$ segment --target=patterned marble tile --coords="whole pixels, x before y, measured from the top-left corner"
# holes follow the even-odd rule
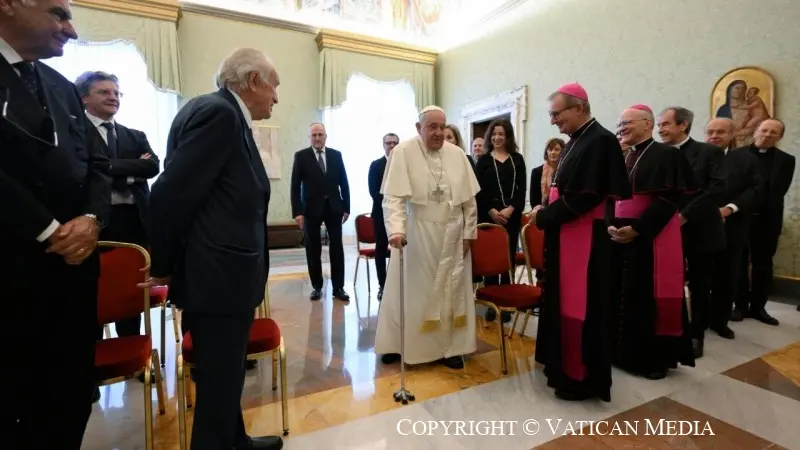
[[[800,378],[792,375],[794,369],[796,370],[799,363],[797,359],[800,355],[796,354],[800,346],[796,344],[764,356],[724,372],[726,376],[788,397],[800,401]]]

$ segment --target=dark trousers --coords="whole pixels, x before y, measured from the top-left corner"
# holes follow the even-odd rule
[[[508,234],[509,243],[509,247],[508,249],[511,260],[512,268],[512,273],[514,273],[516,265],[514,264],[519,243],[519,238],[521,227],[521,216],[517,215],[512,215],[505,226]],[[503,284],[511,284],[510,274],[506,273],[499,276],[484,277],[484,282],[485,286]]]
[[[148,249],[148,241],[146,232],[143,225],[138,207],[132,204],[112,205],[110,224],[103,230],[100,238],[101,240],[112,241],[136,244]],[[141,334],[141,315],[132,318],[123,320],[115,323],[115,328],[118,336],[133,336]]]
[[[688,285],[690,293],[691,303],[691,337],[697,339],[702,339],[706,330],[711,324],[711,291],[713,276],[713,267],[715,260],[714,253],[707,251],[697,251],[689,246],[686,247],[686,258],[688,262]]]
[[[242,314],[224,315],[188,312],[184,310],[182,324],[184,332],[191,331],[194,349],[194,357],[197,368],[192,372],[196,385],[196,395],[191,444],[191,450],[215,450],[237,448],[245,448],[244,443],[248,440],[241,410],[241,399],[244,383],[246,354],[250,328],[254,318],[253,314]]]
[[[323,283],[321,256],[322,247],[321,242],[321,224],[325,224],[329,238],[329,250],[332,284],[334,289],[344,289],[344,256],[342,240],[342,214],[336,214],[327,202],[322,217],[304,216],[304,223],[305,245],[308,269],[312,285],[315,289],[322,289]]]
[[[736,300],[736,308],[742,311],[759,311],[765,307],[773,280],[773,259],[777,249],[780,234],[772,223],[766,216],[755,215],[752,222],[749,237],[749,246],[746,250],[740,266],[740,288]],[[748,277],[748,264],[750,268],[750,277]]]
[[[745,252],[745,243],[728,241],[726,249],[717,253],[713,269],[714,273],[712,289],[712,304],[710,322],[711,327],[724,327],[728,325],[730,318],[734,301],[738,296],[738,292],[740,288],[741,267]]]
[[[388,244],[388,238],[383,216],[373,214],[372,217],[376,241],[375,254],[375,261],[377,276],[380,288],[382,289],[385,283],[387,270],[387,266],[386,261],[389,255]]]
[[[92,255],[79,266],[68,266],[59,255],[19,253],[12,249],[6,260],[0,263],[0,283],[3,287],[4,310],[0,317],[0,337],[3,343],[2,352],[6,363],[0,373],[0,447],[18,450],[47,449],[80,450],[84,433],[91,411],[92,393],[95,387],[94,371],[97,313],[97,288],[99,272],[99,261],[96,254]]]

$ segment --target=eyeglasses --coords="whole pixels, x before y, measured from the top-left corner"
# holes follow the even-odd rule
[[[578,105],[571,105],[556,111],[550,111],[549,114],[550,117],[557,120],[560,116],[560,114],[564,112],[577,106]]]
[[[53,131],[53,142],[49,142],[31,134],[25,129],[8,117],[8,106],[10,102],[11,90],[7,87],[1,87],[0,92],[2,95],[0,98],[0,109],[2,112],[2,122],[8,124],[29,138],[48,147],[58,147],[58,136],[55,130],[55,123],[51,117],[47,117]]]

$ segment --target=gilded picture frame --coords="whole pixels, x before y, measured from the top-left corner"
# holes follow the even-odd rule
[[[710,118],[724,117],[732,119],[736,126],[736,131],[734,145],[738,147],[748,145],[753,141],[752,135],[759,123],[768,118],[774,117],[776,92],[774,79],[767,71],[758,67],[746,66],[733,69],[724,74],[716,83],[711,93],[710,104]]]

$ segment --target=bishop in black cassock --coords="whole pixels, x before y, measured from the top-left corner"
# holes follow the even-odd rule
[[[536,361],[543,365],[549,386],[555,388],[556,397],[567,400],[580,400],[596,397],[610,402],[611,368],[608,337],[611,267],[608,263],[611,251],[611,242],[607,234],[607,212],[613,209],[614,200],[631,197],[621,147],[615,135],[604,128],[592,118],[587,94],[577,83],[564,86],[551,96],[550,121],[559,127],[560,131],[570,136],[570,141],[561,154],[546,207],[536,206],[530,220],[545,232],[545,265],[547,277],[537,336]]]
[[[697,190],[691,166],[683,153],[677,148],[656,142],[652,138],[654,119],[651,109],[643,105],[636,105],[624,111],[619,126],[623,141],[632,147],[625,158],[633,195],[631,199],[616,202],[614,223],[608,231],[615,243],[611,265],[616,269],[612,282],[614,295],[611,309],[612,321],[611,332],[613,363],[623,369],[654,379],[664,378],[669,368],[676,368],[678,364],[695,366],[684,291],[684,259],[681,242],[681,226],[679,212],[692,198]]]

